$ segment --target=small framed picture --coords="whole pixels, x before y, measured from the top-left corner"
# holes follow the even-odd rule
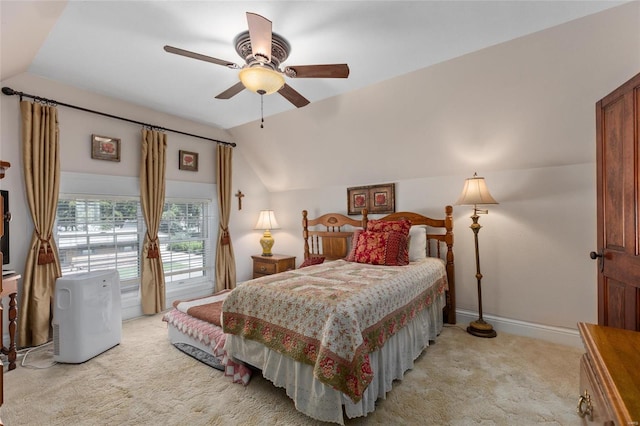
[[[369,213],[386,214],[395,212],[395,183],[347,188],[348,204],[348,215],[360,215],[362,211],[365,207]]]
[[[351,188],[348,188],[348,215],[360,215],[363,209],[367,208],[369,199],[369,192],[368,187],[355,187]]]
[[[118,162],[120,161],[121,150],[120,145],[120,139],[116,138],[101,136],[93,134],[91,142],[91,158],[96,159]]]
[[[381,213],[386,214],[395,212],[395,184],[391,183],[392,184],[386,184],[373,186],[370,190],[370,202],[368,206],[368,211],[371,213]]]
[[[198,153],[180,150],[179,151],[179,169],[181,170],[194,171],[198,172]]]

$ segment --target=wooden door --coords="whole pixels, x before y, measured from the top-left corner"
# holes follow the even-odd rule
[[[597,160],[597,236],[598,252],[591,252],[591,257],[598,260],[598,323],[602,325],[640,331],[640,153],[640,73],[596,104]]]

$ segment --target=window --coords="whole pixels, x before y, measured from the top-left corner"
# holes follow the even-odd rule
[[[140,282],[140,257],[146,228],[142,214],[140,200],[134,197],[76,196],[61,194],[57,211],[56,236],[63,275],[115,268],[119,271],[122,291],[137,290]],[[214,256],[210,236],[212,202],[205,200],[168,200],[165,204],[158,234],[166,283],[181,283],[193,280],[213,279]]]
[[[212,271],[214,267],[209,267],[208,263],[212,262],[213,258],[206,255],[210,253],[207,222],[208,216],[204,214],[207,207],[204,203],[182,202],[169,202],[165,204],[159,231],[160,248],[163,260],[163,265],[165,276],[165,282],[172,282],[204,276],[207,268]]]

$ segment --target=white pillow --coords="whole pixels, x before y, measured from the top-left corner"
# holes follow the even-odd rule
[[[426,257],[426,246],[427,242],[426,233],[426,226],[422,225],[417,225],[410,228],[409,237],[409,261],[412,262],[427,258]]]

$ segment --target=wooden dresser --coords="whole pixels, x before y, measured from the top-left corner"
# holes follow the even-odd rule
[[[264,276],[295,269],[295,256],[274,254],[271,256],[266,256],[256,255],[252,256],[253,262],[253,278],[258,278]]]
[[[580,395],[577,408],[578,415],[582,418],[582,425],[608,425],[625,426],[640,425],[640,332],[584,323],[577,323],[586,351],[580,361]]]

